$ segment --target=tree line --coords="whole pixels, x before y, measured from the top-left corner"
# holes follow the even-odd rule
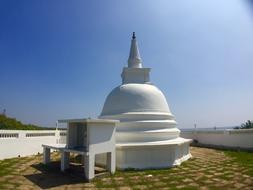
[[[23,124],[23,123],[19,121],[14,118],[10,118],[8,117],[4,114],[0,114],[0,130],[45,130],[56,129],[54,128],[43,127],[31,124]]]

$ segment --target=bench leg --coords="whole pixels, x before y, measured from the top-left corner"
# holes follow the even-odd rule
[[[107,155],[107,159],[106,159],[107,161],[106,166],[108,171],[113,174],[114,172],[115,174],[116,166],[115,151],[111,151],[113,152],[108,152]]]
[[[43,147],[43,162],[44,164],[48,164],[50,161],[50,156],[51,152],[50,154],[50,148],[46,147]]]
[[[95,164],[95,156],[91,154],[87,155],[85,155],[84,158],[84,168],[85,176],[87,180],[90,180],[94,178]]]
[[[69,168],[69,160],[70,154],[71,153],[67,152],[62,151],[61,154],[61,171],[64,171]]]

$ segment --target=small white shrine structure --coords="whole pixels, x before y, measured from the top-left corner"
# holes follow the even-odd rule
[[[106,162],[107,170],[114,174],[115,170],[115,126],[118,121],[101,119],[73,119],[69,120],[59,120],[58,123],[67,123],[67,135],[66,144],[43,144],[43,163],[47,165],[50,161],[50,157],[51,149],[57,150],[61,152],[61,170],[64,171],[69,167],[69,161],[70,153],[74,153],[83,156],[84,164],[85,177],[89,180],[94,178],[95,159],[95,155],[98,154],[105,153],[107,158],[106,157]]]

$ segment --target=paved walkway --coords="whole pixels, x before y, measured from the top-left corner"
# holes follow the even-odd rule
[[[4,168],[0,173],[0,189],[18,189],[22,190],[37,189],[65,189],[63,190],[88,189],[93,190],[98,188],[109,189],[129,190],[132,189],[204,189],[234,189],[253,190],[253,176],[248,176],[248,171],[249,169],[237,163],[231,158],[227,156],[221,151],[211,149],[191,147],[191,152],[194,158],[184,163],[179,167],[169,169],[157,170],[131,171],[117,172],[116,175],[111,176],[107,174],[103,174],[104,170],[97,168],[97,173],[102,173],[102,175],[98,177],[93,181],[88,183],[83,180],[82,171],[81,167],[77,164],[73,164],[70,170],[65,173],[61,173],[59,170],[59,156],[56,152],[53,155],[54,162],[50,166],[46,167],[40,163],[42,158],[41,155],[0,161],[0,168]]]

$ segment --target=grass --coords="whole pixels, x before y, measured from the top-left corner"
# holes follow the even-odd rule
[[[18,164],[17,160],[19,159],[15,158],[12,158],[14,159],[5,159],[0,161],[0,177],[12,174],[14,170],[13,171],[13,167],[17,162]]]
[[[17,163],[17,159],[15,158],[13,159],[9,159],[1,160],[0,163],[0,178],[4,176],[12,175],[14,170],[13,169],[14,165]],[[5,180],[1,181],[0,182],[0,189],[4,189],[4,185],[8,182]]]
[[[188,161],[181,164],[180,166],[168,169],[146,170],[138,170],[130,169],[123,171],[117,171],[115,175],[111,176],[111,183],[107,184],[103,182],[103,179],[98,178],[94,180],[97,188],[118,188],[121,186],[116,183],[118,177],[123,177],[123,184],[134,189],[159,189],[159,187],[168,187],[171,189],[199,189],[199,187],[207,187],[210,189],[221,189],[232,188],[232,184],[238,184],[244,180],[245,180],[245,177],[241,178],[239,182],[234,175],[235,171],[238,172],[242,170],[246,172],[241,174],[242,176],[246,174],[253,177],[252,173],[253,169],[253,153],[246,152],[230,151],[225,151],[216,150],[214,151],[220,154],[221,152],[228,159],[220,162],[218,157],[214,160],[208,161],[209,155],[203,155],[207,159],[204,165],[199,162],[199,158],[193,158]],[[244,186],[246,190],[247,187],[251,189],[250,185],[247,184]],[[148,178],[149,174],[153,177]],[[239,168],[235,168],[235,167],[239,165]],[[196,176],[199,172],[200,176]],[[202,169],[202,171],[197,171]]]
[[[248,169],[247,174],[253,177],[253,153],[246,152],[242,151],[224,151],[225,155],[226,155],[232,158],[234,160],[231,162],[236,163],[242,166],[243,167]]]
[[[22,189],[22,185],[32,183],[34,189],[46,187],[71,188],[75,189],[75,185],[81,186],[82,188],[88,185],[90,189],[101,188],[105,188],[118,189],[122,188],[135,190],[140,189],[160,189],[164,188],[175,189],[184,189],[191,190],[203,188],[214,189],[252,189],[253,185],[253,153],[232,151],[223,151],[211,149],[199,148],[194,147],[191,151],[195,157],[181,164],[180,166],[166,169],[140,170],[131,169],[124,171],[118,171],[113,175],[105,174],[95,178],[92,182],[86,183],[82,180],[78,181],[74,173],[61,173],[59,170],[59,154],[54,153],[53,160],[56,161],[56,167],[52,166],[46,166],[40,163],[42,157],[39,155],[29,157],[0,160],[0,189],[12,189],[8,187],[14,186],[14,189]],[[56,181],[60,180],[60,183],[51,184],[53,179]],[[71,161],[79,161],[81,160],[76,158]]]

